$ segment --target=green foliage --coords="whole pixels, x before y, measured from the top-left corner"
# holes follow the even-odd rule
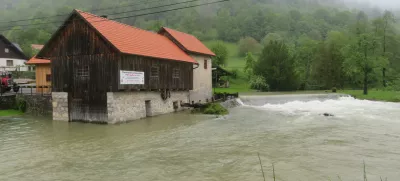
[[[259,61],[255,64],[254,71],[255,75],[258,75],[264,77],[266,81],[269,85],[271,90],[278,91],[288,91],[297,89],[297,77],[296,73],[294,69],[294,59],[289,53],[289,48],[285,43],[276,41],[272,41],[267,45],[265,46],[261,54]]]
[[[231,71],[231,75],[232,73],[231,77],[234,79],[235,79],[239,76],[238,75],[239,70],[238,69],[234,69],[232,70]]]
[[[7,116],[13,116],[22,115],[23,113],[19,111],[15,110],[0,110],[0,117]]]
[[[17,96],[16,99],[15,107],[14,109],[19,111],[23,113],[26,112],[26,101],[24,97],[22,96]]]
[[[250,37],[246,37],[241,39],[240,39],[238,43],[239,47],[239,55],[241,56],[245,56],[247,52],[248,53],[258,54],[259,53],[261,48],[262,48],[260,44],[254,38]]]
[[[374,90],[370,90],[368,95],[364,95],[362,90],[345,90],[341,92],[347,94],[348,94],[358,99],[372,100],[377,101],[399,102],[400,102],[400,92],[398,91],[390,91]]]
[[[226,64],[226,60],[228,56],[228,51],[227,47],[222,43],[224,42],[218,42],[217,44],[213,45],[211,49],[211,50],[217,55],[212,58],[213,66],[224,66]]]
[[[250,87],[253,89],[260,91],[269,91],[269,86],[266,82],[265,78],[262,76],[252,76],[250,80]]]
[[[213,103],[211,104],[210,104],[205,108],[203,112],[204,114],[217,115],[225,115],[229,113],[230,112],[218,103]]]
[[[250,52],[246,54],[245,61],[246,63],[244,68],[244,72],[247,73],[248,77],[250,78],[253,74],[253,69],[255,65],[256,61],[251,52]]]
[[[237,80],[232,80],[231,86],[237,86],[237,90],[245,90],[249,85],[249,79],[255,72],[253,62],[259,69],[267,70],[263,63],[255,63],[259,58],[261,49],[258,42],[263,46],[269,46],[270,42],[285,42],[290,61],[282,61],[285,67],[293,67],[288,76],[293,82],[282,81],[284,73],[275,70],[276,75],[271,76],[276,80],[280,80],[280,84],[292,84],[291,88],[283,89],[294,90],[297,85],[305,89],[330,89],[334,87],[343,88],[384,87],[383,82],[387,82],[390,88],[395,88],[400,83],[395,79],[400,76],[400,43],[399,24],[396,20],[396,12],[384,11],[366,6],[347,7],[339,0],[322,1],[288,0],[240,0],[193,8],[120,20],[124,23],[156,32],[162,25],[192,34],[207,44],[218,55],[213,59],[214,65],[224,66],[229,69],[239,69]],[[42,0],[7,1],[7,6],[0,6],[0,21],[5,22],[20,19],[26,19],[70,13],[73,8],[85,10],[118,6],[125,7],[124,9],[108,9],[106,15],[120,12],[155,7],[154,3],[142,3],[135,6],[124,6],[133,2],[129,0],[100,1],[96,0],[59,0],[55,3],[47,3]],[[18,43],[28,57],[37,54],[30,49],[30,44],[45,44],[61,24],[48,22],[64,21],[67,16],[48,19],[41,18],[29,21],[6,23],[2,29],[2,33],[13,42]],[[124,13],[109,18],[128,16],[133,13]],[[270,76],[265,72],[257,72],[263,75],[268,82]],[[40,26],[22,26],[31,23],[40,23]],[[170,0],[164,4],[180,2],[179,0]],[[269,83],[272,90],[276,89],[275,83]],[[381,74],[384,67],[387,71],[385,77]],[[251,59],[246,53],[252,53]],[[247,56],[243,62],[243,55]]]

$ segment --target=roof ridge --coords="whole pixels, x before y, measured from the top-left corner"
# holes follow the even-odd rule
[[[191,34],[183,32],[179,30],[174,29],[167,27],[161,27],[164,28],[169,29],[175,31],[188,35],[196,38],[197,40],[197,37]]]
[[[111,21],[119,24],[125,26],[136,29],[142,31],[148,32],[150,33],[157,34],[159,33],[154,33],[150,31],[143,29],[130,25],[123,23],[110,19],[99,16],[91,13],[76,9],[75,10],[80,13],[84,13],[95,17],[100,18],[106,21]],[[89,23],[96,23],[96,20],[95,22],[90,22],[89,20]],[[102,21],[97,21],[97,22],[101,22]],[[161,34],[160,36],[162,36]]]

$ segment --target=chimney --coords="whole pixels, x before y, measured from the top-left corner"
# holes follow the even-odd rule
[[[101,15],[100,17],[107,19],[109,17],[106,15]]]

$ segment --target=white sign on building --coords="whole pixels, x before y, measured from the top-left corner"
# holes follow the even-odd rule
[[[120,73],[120,84],[123,85],[144,85],[144,72],[130,71],[125,71],[121,70]]]

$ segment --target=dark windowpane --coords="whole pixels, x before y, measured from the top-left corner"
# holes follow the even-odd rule
[[[51,74],[46,74],[46,80],[47,82],[51,82]]]
[[[149,76],[154,77],[159,77],[159,67],[157,67],[153,66],[151,69],[151,75]]]

